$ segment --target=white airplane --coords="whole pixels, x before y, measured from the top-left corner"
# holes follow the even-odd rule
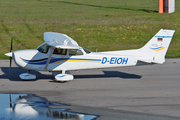
[[[11,67],[11,59],[13,58],[17,66],[24,69],[26,69],[29,71],[26,73],[22,73],[19,77],[24,80],[36,79],[36,75],[30,73],[31,70],[44,71],[50,71],[55,76],[55,80],[61,82],[70,81],[68,80],[73,80],[74,77],[67,71],[72,70],[88,69],[101,68],[116,67],[133,66],[151,64],[156,63],[161,64],[165,62],[165,55],[167,51],[175,30],[170,30],[162,29],[154,36],[153,36],[151,40],[140,49],[126,50],[117,51],[97,52],[92,52],[84,48],[79,46],[78,43],[66,35],[64,34],[52,32],[44,32],[44,40],[45,42],[36,49],[12,51],[12,38],[11,41],[11,49],[10,53],[4,54],[10,57],[10,69]]]

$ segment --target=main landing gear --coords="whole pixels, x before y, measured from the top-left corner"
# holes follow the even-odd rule
[[[52,73],[55,77],[55,81],[61,82],[62,83],[73,80],[74,79],[73,75],[70,74],[69,71],[62,71],[61,73],[59,72],[52,72]]]

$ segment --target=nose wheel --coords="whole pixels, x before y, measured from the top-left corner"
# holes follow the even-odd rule
[[[20,78],[25,81],[36,79],[36,75],[30,73],[30,71],[26,72],[28,73],[23,73],[19,75]]]

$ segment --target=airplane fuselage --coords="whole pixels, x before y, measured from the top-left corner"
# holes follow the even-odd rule
[[[131,66],[136,65],[137,61],[138,60],[134,57],[120,55],[108,54],[103,53],[99,52],[93,52],[87,53],[81,48],[80,50],[82,51],[82,55],[69,55],[68,52],[70,50],[67,50],[67,54],[65,55],[52,54],[50,58],[49,57],[51,53],[51,50],[50,50],[46,53],[39,52],[37,49],[31,50],[22,50],[13,52],[13,56],[15,63],[20,67],[29,70],[35,70],[48,71],[75,70],[85,69],[100,68],[114,67]]]

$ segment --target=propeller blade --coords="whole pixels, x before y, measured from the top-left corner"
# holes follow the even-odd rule
[[[9,73],[11,73],[11,67],[12,61],[12,57],[10,57],[10,66]]]
[[[11,35],[11,45],[10,52],[14,51],[13,50],[13,37]],[[10,57],[10,66],[9,73],[11,73],[11,67],[12,61],[12,57]]]
[[[11,45],[10,52],[12,52],[13,47],[12,43],[13,45],[13,37],[11,35]]]

